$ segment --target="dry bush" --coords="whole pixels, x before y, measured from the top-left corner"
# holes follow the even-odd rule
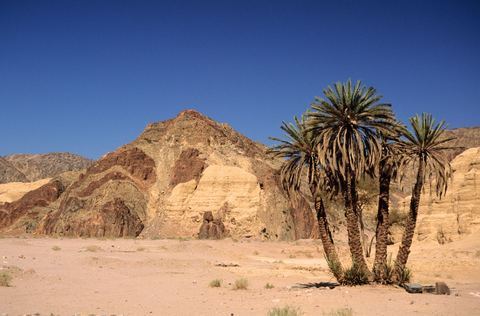
[[[340,309],[333,310],[327,313],[323,313],[323,315],[328,316],[353,316],[353,310],[350,308],[338,308]]]
[[[62,249],[58,246],[56,245],[51,248],[53,251],[59,251]]]
[[[10,283],[13,278],[9,271],[0,271],[0,286],[6,287],[10,287],[11,285]]]
[[[102,248],[96,245],[90,245],[86,247],[85,246],[84,250],[89,252],[93,252],[102,251]]]
[[[274,285],[270,283],[267,282],[264,287],[266,289],[273,289],[274,287]]]
[[[233,289],[236,290],[246,290],[248,287],[248,280],[244,278],[240,278],[235,281]]]
[[[222,281],[221,279],[216,279],[212,280],[209,284],[209,288],[210,287],[214,288],[221,287]]]
[[[303,314],[300,310],[300,309],[296,307],[286,306],[284,307],[277,307],[273,308],[268,312],[268,316],[299,316]]]

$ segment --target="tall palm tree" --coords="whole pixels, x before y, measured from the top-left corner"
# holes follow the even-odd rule
[[[430,114],[423,113],[421,116],[417,115],[409,119],[413,131],[405,131],[404,135],[405,139],[400,144],[403,151],[403,162],[407,165],[412,165],[417,166],[417,170],[416,181],[412,191],[410,206],[402,239],[396,259],[395,266],[395,272],[397,280],[400,280],[402,274],[405,269],[414,235],[422,189],[426,178],[436,183],[435,190],[436,194],[440,196],[445,193],[451,172],[450,164],[445,156],[445,150],[452,149],[445,144],[453,139],[444,136],[445,126],[445,122],[441,120],[438,124]]]
[[[359,227],[359,221],[357,205],[358,200],[357,179],[372,171],[379,158],[381,150],[381,145],[376,135],[382,132],[386,133],[391,130],[395,119],[390,105],[380,102],[381,98],[373,87],[365,87],[359,80],[353,86],[349,79],[346,83],[338,83],[324,90],[325,99],[317,97],[312,106],[313,111],[309,113],[309,130],[314,133],[318,143],[318,152],[320,163],[324,165],[327,161],[331,163],[331,167],[338,180],[344,200],[347,226],[349,248],[352,255],[353,263],[365,272],[369,273],[363,252]]]
[[[378,168],[378,177],[379,189],[376,234],[375,255],[373,269],[374,277],[377,282],[385,282],[384,268],[387,266],[387,252],[389,221],[389,211],[390,189],[391,181],[396,178],[400,167],[399,151],[397,149],[400,136],[405,130],[404,126],[399,121],[388,135],[380,134],[381,144],[381,156]]]
[[[342,267],[336,251],[321,193],[322,186],[326,185],[324,173],[324,168],[319,164],[318,153],[316,147],[315,139],[312,132],[307,130],[304,115],[301,121],[295,116],[295,124],[283,122],[281,129],[285,132],[287,139],[270,138],[280,143],[280,144],[271,148],[269,152],[275,156],[285,159],[282,165],[280,172],[282,185],[287,194],[301,194],[306,187],[312,198],[317,217],[320,235],[327,261],[336,268],[331,270],[336,278],[340,282],[342,275]]]

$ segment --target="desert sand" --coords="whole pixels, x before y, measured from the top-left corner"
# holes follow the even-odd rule
[[[301,240],[293,242],[281,242],[225,239],[217,241],[173,239],[160,240],[114,239],[0,238],[0,253],[3,269],[9,270],[14,276],[10,287],[0,287],[0,315],[21,315],[38,313],[42,315],[169,315],[266,315],[271,308],[288,305],[300,308],[304,315],[324,315],[342,308],[352,309],[354,315],[480,315],[480,235],[470,235],[461,240],[443,245],[432,242],[415,242],[409,263],[413,271],[413,281],[431,285],[438,281],[445,281],[452,290],[452,295],[410,294],[400,287],[374,285],[358,287],[314,288],[300,288],[299,284],[333,281],[327,269],[319,240]],[[234,291],[233,284],[240,278],[248,279],[248,289]],[[222,286],[214,289],[208,285],[214,279],[222,279]],[[275,288],[265,289],[266,282],[272,284]]]

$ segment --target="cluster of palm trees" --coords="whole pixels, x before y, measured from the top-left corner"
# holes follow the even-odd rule
[[[434,184],[438,195],[443,194],[447,188],[447,182],[450,175],[450,166],[443,153],[447,148],[446,143],[451,140],[444,136],[445,125],[443,121],[437,123],[430,114],[423,114],[410,118],[410,129],[397,120],[390,104],[382,103],[381,98],[373,87],[366,87],[358,80],[354,85],[350,80],[344,83],[337,83],[324,89],[324,98],[317,97],[307,112],[299,120],[296,116],[293,123],[283,122],[281,128],[285,133],[285,139],[271,138],[279,143],[269,150],[274,156],[283,158],[283,163],[280,171],[282,186],[289,196],[299,194],[311,199],[317,217],[320,236],[327,261],[336,279],[342,283],[351,283],[352,271],[363,276],[358,283],[373,281],[384,283],[396,282],[401,283],[406,280],[406,266],[414,234],[422,188],[426,180]],[[410,206],[401,243],[393,267],[389,267],[387,260],[387,249],[389,222],[389,193],[390,185],[393,180],[401,180],[405,170],[416,170],[416,181],[413,188]],[[358,194],[358,182],[365,177],[372,177],[378,179],[378,206],[374,263],[371,271],[365,257],[360,228],[360,222]],[[325,208],[325,200],[340,197],[344,203],[349,248],[352,259],[352,268],[344,268],[337,253],[328,218],[328,212]]]

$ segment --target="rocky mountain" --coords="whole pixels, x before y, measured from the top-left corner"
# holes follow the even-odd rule
[[[21,177],[17,178],[16,182],[26,182],[35,181],[46,178],[51,178],[61,173],[68,171],[73,171],[85,169],[93,163],[93,161],[81,156],[69,153],[48,153],[46,154],[16,154],[3,157],[3,159],[16,169],[19,173],[23,174],[23,178]],[[5,177],[1,177],[2,171],[5,168],[0,165],[0,183],[13,182]]]
[[[19,182],[27,182],[28,180],[26,176],[7,160],[1,157],[0,158],[0,183]]]
[[[186,110],[171,120],[150,124],[136,140],[104,156],[76,177],[56,178],[48,184],[30,192],[17,201],[0,206],[0,227],[5,230],[24,229],[26,223],[31,224],[29,212],[33,214],[36,220],[35,231],[39,233],[75,236],[96,236],[197,237],[207,238],[232,237],[258,237],[274,239],[308,238],[316,234],[317,227],[307,203],[300,199],[293,205],[287,200],[279,185],[277,170],[279,162],[271,159],[266,153],[266,147],[252,141],[234,130],[226,124],[219,123],[193,110]]]
[[[459,128],[446,131],[446,137],[453,137],[454,139],[449,144],[449,146],[457,147],[455,149],[448,153],[449,158],[452,159],[461,153],[470,148],[476,147],[480,147],[480,127],[469,127],[467,128]]]

